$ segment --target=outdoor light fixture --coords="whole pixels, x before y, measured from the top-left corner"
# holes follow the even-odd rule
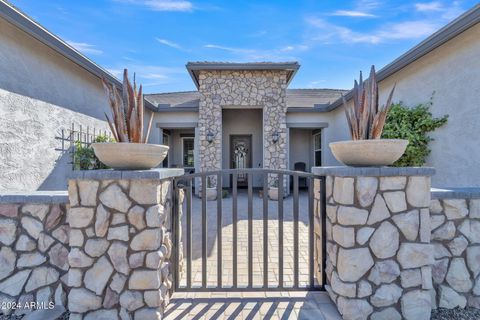
[[[278,131],[277,133],[276,131],[272,133],[272,139],[273,143],[277,143],[279,139],[279,136]]]
[[[212,143],[213,142],[214,134],[212,132],[208,132],[206,136],[207,141],[208,143]]]

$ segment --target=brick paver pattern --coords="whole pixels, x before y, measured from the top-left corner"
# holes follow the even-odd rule
[[[239,287],[246,286],[248,282],[248,201],[247,190],[239,189],[238,195],[237,250],[238,258],[237,262],[238,282]],[[232,196],[230,195],[222,200],[222,287],[233,286],[233,235],[232,212]],[[259,195],[259,191],[254,189],[253,200],[253,231],[252,235],[253,247],[252,254],[253,286],[262,286],[263,282],[263,200]],[[289,195],[284,200],[283,245],[281,253],[283,255],[284,267],[283,277],[285,286],[293,286],[294,252],[293,196]],[[279,235],[278,202],[269,200],[268,237],[268,273],[269,287],[278,287],[279,263]],[[299,245],[299,286],[306,286],[308,282],[309,263],[308,246],[308,192],[301,190],[299,200],[299,221],[298,225]],[[217,286],[217,252],[218,248],[217,229],[217,201],[207,201],[207,286],[212,287]],[[202,278],[202,227],[201,200],[193,195],[192,207],[192,287],[200,286]],[[186,208],[183,212],[183,240],[186,240]],[[187,283],[184,276],[179,285],[183,286]]]

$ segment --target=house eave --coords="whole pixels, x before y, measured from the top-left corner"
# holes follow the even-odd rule
[[[323,113],[328,112],[332,110],[331,105],[332,104],[314,104],[314,106],[312,107],[288,107],[287,109],[287,113]]]

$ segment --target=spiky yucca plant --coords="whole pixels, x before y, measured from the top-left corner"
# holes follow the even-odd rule
[[[352,140],[380,139],[384,127],[387,115],[392,103],[392,98],[395,88],[395,84],[392,89],[385,105],[379,107],[378,102],[378,84],[376,78],[375,67],[372,65],[369,78],[363,82],[361,71],[359,82],[355,79],[353,91],[353,103],[349,105],[342,96],[343,102]]]
[[[109,104],[111,108],[113,117],[111,120],[105,112],[108,123],[114,137],[117,142],[147,143],[153,120],[153,111],[148,124],[146,135],[144,135],[144,107],[142,89],[141,84],[137,93],[135,74],[133,88],[128,78],[128,70],[124,68],[122,92],[121,94],[115,85],[102,78],[103,87],[109,100]]]

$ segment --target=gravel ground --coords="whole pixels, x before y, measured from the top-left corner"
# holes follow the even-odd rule
[[[10,315],[6,315],[0,314],[0,320],[19,320],[23,318],[23,316]],[[56,319],[54,320],[68,320],[69,318],[69,313],[68,311],[66,312]]]
[[[460,309],[461,308],[449,309],[440,308],[432,311],[431,320],[476,320],[480,319],[480,310],[472,308]]]

